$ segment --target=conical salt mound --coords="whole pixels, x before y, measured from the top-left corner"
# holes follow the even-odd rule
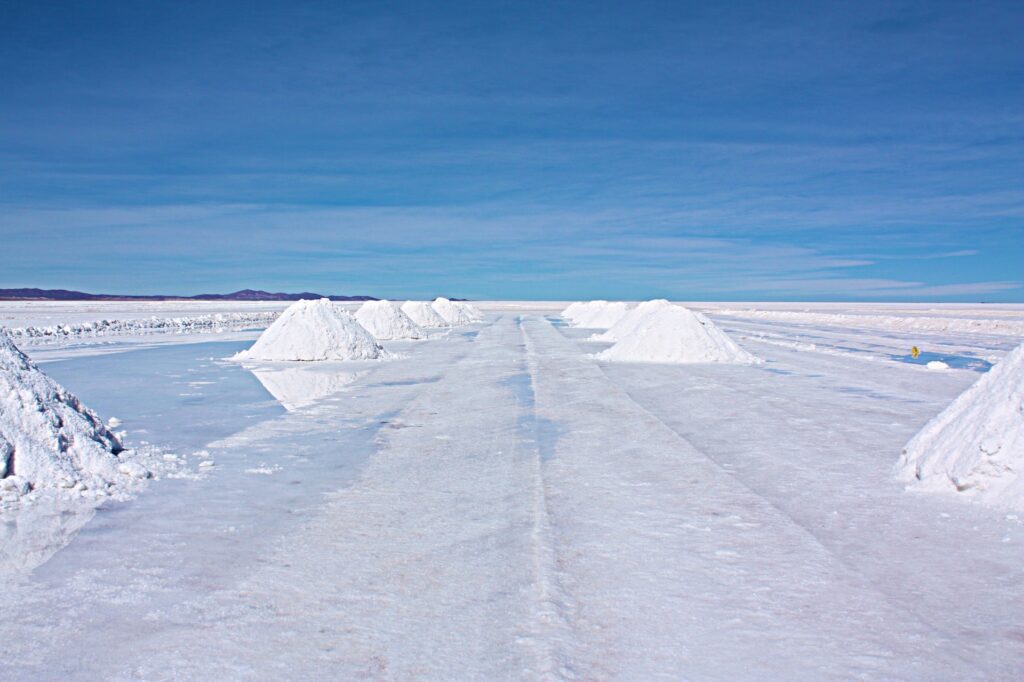
[[[416,324],[422,328],[435,328],[452,326],[432,307],[431,302],[419,301],[407,301],[401,306],[401,310],[409,316]]]
[[[419,339],[424,337],[424,333],[416,323],[393,302],[385,300],[365,302],[354,315],[357,322],[379,340]]]
[[[454,303],[465,312],[466,316],[474,323],[484,321],[484,314],[476,307],[466,302],[459,301]]]
[[[298,301],[285,310],[279,318],[263,332],[251,348],[234,355],[234,360],[287,361],[364,360],[381,359],[387,355],[371,334],[350,315],[328,299]]]
[[[455,302],[443,297],[439,297],[432,302],[431,306],[450,326],[460,326],[470,324],[479,321],[477,316],[474,316],[469,307],[459,302]]]
[[[0,479],[7,479],[7,487],[25,491],[29,488],[68,487],[81,483],[93,487],[136,472],[129,470],[121,472],[122,462],[117,455],[124,449],[117,436],[107,429],[94,412],[80,402],[78,398],[38,369],[13,343],[4,333],[0,332]]]
[[[905,447],[897,465],[897,478],[911,483],[911,488],[920,490],[958,492],[984,503],[1024,510],[1024,409],[1024,344],[1011,352],[926,425]]]
[[[582,302],[577,301],[570,304],[560,313],[561,317],[571,321],[575,315],[585,304]]]
[[[627,338],[633,334],[646,323],[649,317],[659,311],[673,304],[664,299],[657,299],[641,303],[636,307],[630,310],[611,327],[605,332],[591,336],[589,340],[594,341],[617,341]]]
[[[613,326],[629,312],[630,308],[628,304],[621,302],[596,301],[589,307],[574,315],[572,326],[586,328],[592,328],[607,329]]]
[[[599,309],[609,302],[602,300],[595,300],[587,302],[576,302],[571,304],[562,312],[562,316],[575,326],[578,321],[586,317],[590,316]]]
[[[619,341],[615,345],[596,355],[597,359],[610,361],[666,363],[721,363],[750,364],[760,362],[757,358],[742,349],[705,316],[680,306],[670,305],[655,312],[630,336]]]

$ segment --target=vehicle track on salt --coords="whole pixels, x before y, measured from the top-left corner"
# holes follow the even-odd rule
[[[951,637],[897,608],[790,515],[738,479],[608,379],[598,364],[585,357],[580,345],[560,333],[546,320],[531,319],[523,326],[537,352],[537,414],[558,421],[563,434],[547,467],[553,527],[559,536],[572,539],[561,546],[578,609],[577,627],[585,657],[579,663],[583,677],[725,677],[748,674],[752,668],[769,675],[820,677],[874,676],[911,677],[939,667],[969,677],[983,677],[985,672],[956,654]],[[808,671],[806,661],[820,659],[824,651],[831,664]],[[898,641],[880,633],[904,632]]]

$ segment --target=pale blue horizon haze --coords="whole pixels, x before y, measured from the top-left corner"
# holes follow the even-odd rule
[[[182,295],[250,288],[407,298],[442,294],[478,299],[558,299],[1024,301],[1024,4],[1017,2],[616,2],[293,2],[8,2],[0,4],[0,287],[69,288],[101,293]]]

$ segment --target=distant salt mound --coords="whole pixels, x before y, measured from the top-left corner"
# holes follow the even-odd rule
[[[595,300],[587,302],[576,302],[569,305],[562,313],[562,317],[569,321],[571,325],[575,326],[578,320],[588,317],[597,310],[605,305],[609,302],[602,300]]]
[[[660,310],[673,305],[664,299],[657,299],[644,302],[629,311],[605,332],[591,336],[589,340],[593,341],[614,342],[630,337],[647,322],[648,318]]]
[[[357,322],[379,340],[419,339],[424,337],[424,333],[416,323],[395,303],[385,300],[365,302],[354,315]]]
[[[459,302],[455,302],[443,297],[439,297],[432,302],[431,306],[450,326],[461,326],[478,322],[481,318],[479,311],[466,304]]]
[[[756,357],[743,350],[705,316],[680,306],[670,305],[659,310],[647,317],[646,322],[628,336],[594,357],[601,360],[624,362],[679,363],[721,363],[750,364],[761,362]]]
[[[412,319],[415,324],[422,328],[434,328],[447,327],[451,326],[432,306],[430,302],[422,301],[407,301],[401,306],[401,310]]]
[[[82,487],[105,488],[107,484],[128,477],[149,475],[136,463],[124,461],[117,455],[125,451],[118,437],[106,428],[96,414],[80,402],[78,398],[38,369],[14,344],[5,333],[0,332],[0,485],[0,490],[13,494],[26,493],[29,489]]]
[[[571,323],[573,327],[607,329],[614,325],[628,313],[630,309],[629,304],[622,302],[595,301],[588,308],[582,308],[573,316]]]
[[[957,492],[986,504],[1024,510],[1024,420],[1024,344],[1005,357],[933,419],[906,445],[897,465],[897,478],[911,484],[909,488],[919,490]]]
[[[381,359],[388,356],[371,334],[365,329],[348,313],[327,299],[298,301],[285,310],[278,319],[265,330],[250,349],[236,354],[234,360],[282,361],[363,360]]]
[[[465,313],[474,323],[484,321],[484,314],[475,306],[469,303],[460,301],[455,302],[455,304],[462,309]]]

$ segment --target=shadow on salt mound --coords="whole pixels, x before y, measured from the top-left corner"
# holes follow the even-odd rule
[[[22,353],[4,333],[0,332],[0,496],[6,501],[12,501],[34,489],[49,488],[86,488],[105,492],[108,487],[126,483],[128,479],[149,477],[149,471],[130,458],[131,451],[126,451],[117,435],[108,430],[96,414],[80,402],[78,398],[44,373]]]
[[[264,331],[250,349],[236,354],[232,360],[279,361],[368,360],[386,359],[390,356],[364,328],[348,313],[328,299],[314,300],[300,300],[288,307],[273,324]]]
[[[354,315],[357,322],[373,335],[377,340],[421,339],[425,337],[423,330],[395,303],[385,300],[365,302]]]
[[[364,375],[366,371],[353,371],[339,367],[339,363],[321,362],[312,364],[276,363],[245,367],[255,376],[269,393],[288,411],[294,411],[311,405],[324,398],[341,391]]]
[[[613,342],[626,338],[633,334],[646,323],[650,316],[672,304],[664,299],[656,299],[640,303],[637,307],[630,310],[605,332],[591,336],[588,341]]]
[[[754,364],[762,361],[740,347],[705,316],[680,306],[671,305],[661,308],[646,318],[646,322],[628,337],[621,340],[611,347],[593,356],[598,360],[618,362],[643,362],[672,364],[709,363]]]
[[[896,466],[897,479],[910,483],[908,489],[962,494],[981,503],[1024,510],[1024,479],[1019,475],[1024,469],[1024,344],[1012,351],[933,419],[906,445]]]
[[[475,323],[481,320],[482,316],[477,309],[464,303],[452,301],[443,297],[439,297],[432,302],[431,306],[436,313],[445,320],[446,323],[451,326],[461,326]]]
[[[406,301],[401,307],[402,311],[413,320],[413,322],[422,328],[442,328],[451,326],[432,306],[430,302],[422,301]]]

